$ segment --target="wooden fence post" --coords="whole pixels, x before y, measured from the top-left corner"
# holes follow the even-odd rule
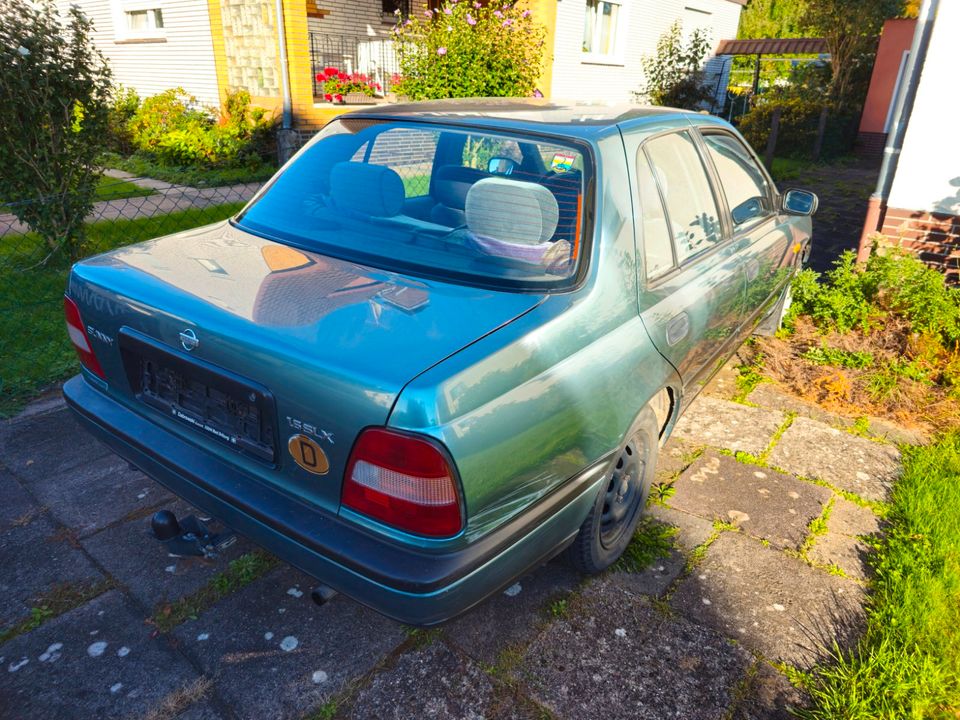
[[[828,109],[825,105],[821,110],[819,117],[816,137],[813,149],[813,160],[817,162],[820,158],[825,131],[828,113]]]
[[[768,170],[772,170],[772,164],[776,146],[782,108],[778,106],[773,109],[771,120],[771,125],[764,156],[764,163]]]

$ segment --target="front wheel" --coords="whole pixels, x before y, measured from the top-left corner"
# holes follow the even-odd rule
[[[592,574],[601,572],[617,560],[623,553],[631,539],[644,509],[655,472],[658,449],[658,426],[653,412],[648,406],[641,414],[601,488],[591,512],[582,525],[574,541],[567,551],[569,560],[581,572]]]

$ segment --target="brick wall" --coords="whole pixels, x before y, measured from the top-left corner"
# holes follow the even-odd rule
[[[948,282],[956,284],[960,281],[960,216],[909,210],[896,208],[888,208],[884,216],[881,232],[893,245],[899,246],[915,254],[923,261],[942,270],[946,274]]]

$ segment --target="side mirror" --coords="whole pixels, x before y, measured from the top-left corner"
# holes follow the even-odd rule
[[[793,215],[807,216],[811,216],[818,210],[818,198],[816,194],[808,191],[796,189],[790,189],[785,192],[781,199],[781,208],[783,212]]]
[[[511,158],[505,157],[491,157],[488,162],[487,171],[492,174],[501,175],[510,175],[519,164]]]

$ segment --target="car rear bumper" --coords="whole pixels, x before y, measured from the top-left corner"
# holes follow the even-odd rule
[[[280,558],[348,596],[400,622],[424,626],[440,623],[469,609],[528,570],[549,559],[571,541],[589,511],[610,459],[606,456],[519,517],[461,549],[441,553],[402,545],[378,536],[247,475],[215,455],[177,437],[99,391],[78,375],[64,385],[64,398],[86,428],[112,450],[175,493]]]

